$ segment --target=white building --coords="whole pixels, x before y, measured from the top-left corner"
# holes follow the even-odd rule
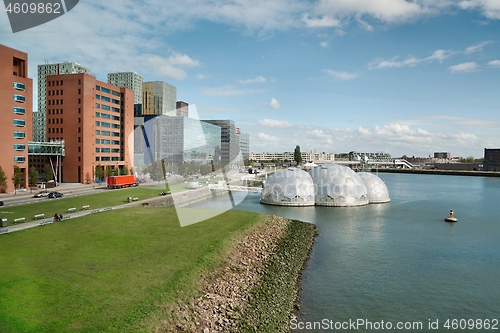
[[[68,62],[59,63],[38,65],[38,112],[33,112],[33,141],[46,142],[46,136],[47,120],[46,115],[46,76],[50,75],[73,74],[83,73],[91,75],[91,70],[77,63],[66,61]]]
[[[265,161],[294,161],[294,152],[272,153],[267,152],[261,153],[255,153],[251,152],[249,158],[250,160],[258,162]],[[330,162],[335,160],[335,153],[324,153],[326,152],[319,153],[315,150],[313,150],[309,153],[301,152],[303,164],[310,161],[315,162]]]
[[[116,72],[114,73],[108,73],[108,83],[119,87],[132,89],[134,92],[134,104],[142,104],[142,98],[143,76],[135,72]]]

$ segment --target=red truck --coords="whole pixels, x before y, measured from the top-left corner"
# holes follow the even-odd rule
[[[133,175],[124,175],[120,176],[111,176],[107,178],[107,187],[110,188],[123,188],[127,187],[136,186],[138,185],[138,181],[136,177]]]

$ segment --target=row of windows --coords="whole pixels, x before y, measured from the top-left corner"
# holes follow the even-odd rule
[[[97,135],[110,136],[110,132],[108,131],[106,131],[96,130],[95,133]],[[119,137],[120,135],[120,133],[118,132],[111,132],[111,136],[115,137]]]
[[[21,95],[14,94],[13,97],[14,101],[21,102],[23,102],[24,104],[25,100],[25,97]]]
[[[18,90],[24,91],[25,89],[25,85],[21,83],[17,82],[14,82],[13,85],[14,88]]]
[[[47,93],[48,96],[63,95],[63,90],[48,90]]]
[[[60,124],[58,123],[62,124],[63,122],[63,118],[49,118],[48,120],[48,124]]]
[[[106,139],[95,139],[96,144],[105,144],[120,145],[120,141],[118,140],[111,140],[113,141]]]
[[[47,105],[63,105],[63,101],[62,99],[60,100],[49,100],[47,101]],[[78,103],[80,104],[80,98]]]
[[[96,157],[96,161],[98,162],[99,161],[119,161],[119,157],[98,157],[100,156]]]
[[[48,114],[63,114],[63,109],[49,109],[48,112]]]
[[[14,162],[21,163],[26,162],[26,157],[24,156],[14,156]]]
[[[113,116],[112,116],[108,114],[97,112],[95,114],[97,118],[101,118],[108,119],[118,120],[119,122],[120,118],[121,117]]]
[[[107,122],[103,122],[97,121],[96,120],[95,125],[98,126],[110,128],[111,126],[111,128],[120,129],[120,125],[118,124],[111,124]]]
[[[15,119],[14,120],[14,126],[23,127],[25,126],[25,120]]]
[[[57,80],[55,81],[48,81],[47,84],[49,86],[57,86],[61,85],[62,87],[63,83],[63,80]]]
[[[25,132],[15,131],[14,132],[14,138],[25,138],[26,134],[25,136]]]
[[[13,112],[14,110],[15,115],[16,114],[24,115],[25,113],[25,108],[18,107],[14,107]]]
[[[53,134],[57,133],[58,134],[62,134],[63,132],[63,128],[48,128],[48,132],[49,134]]]

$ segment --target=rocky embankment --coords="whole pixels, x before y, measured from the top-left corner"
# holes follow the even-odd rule
[[[171,318],[163,323],[157,332],[288,332],[290,319],[296,306],[300,273],[308,258],[317,233],[314,225],[298,221],[294,221],[271,215],[265,222],[257,225],[254,229],[239,240],[234,248],[227,254],[222,267],[203,278],[198,296],[190,300],[178,301]]]

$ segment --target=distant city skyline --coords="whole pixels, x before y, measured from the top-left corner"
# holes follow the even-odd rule
[[[29,54],[29,77],[34,80],[33,101],[37,101],[37,66],[45,63],[76,62],[89,69],[99,80],[106,81],[108,72],[137,72],[147,81],[163,81],[177,87],[177,99],[196,106],[201,119],[231,119],[250,136],[250,152],[292,151],[299,144],[304,152],[314,149],[327,152],[380,151],[396,156],[428,156],[438,151],[448,151],[453,156],[483,157],[484,148],[500,148],[499,78],[500,72],[500,6],[497,2],[475,0],[453,1],[430,0],[356,1],[326,0],[317,1],[281,0],[268,1],[230,0],[177,2],[153,0],[139,2],[90,0],[81,3],[64,16],[33,29],[12,34],[6,12],[0,14],[1,43]]]

